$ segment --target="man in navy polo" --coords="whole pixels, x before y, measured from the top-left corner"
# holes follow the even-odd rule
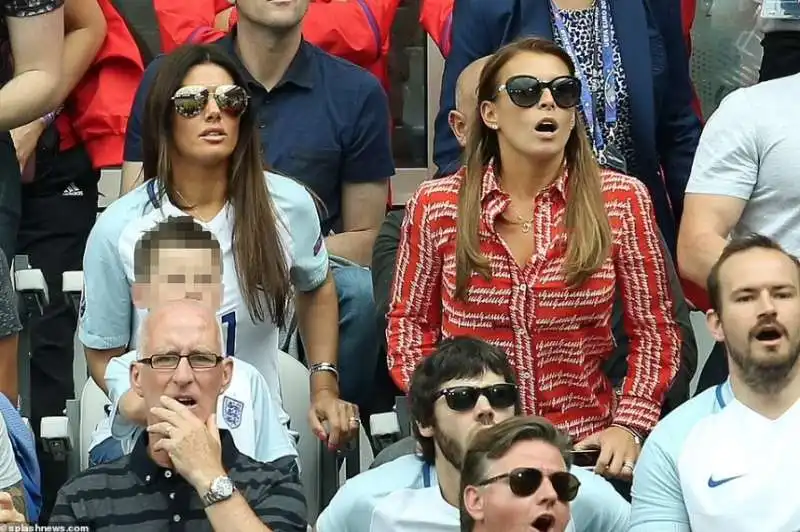
[[[386,96],[378,80],[365,70],[329,54],[305,41],[301,33],[301,24],[310,0],[237,0],[240,21],[231,34],[213,44],[227,51],[249,78],[248,89],[258,113],[263,147],[269,167],[304,182],[325,205],[320,217],[323,230],[328,236],[325,243],[334,263],[333,272],[339,298],[340,327],[339,354],[341,397],[368,411],[378,354],[378,341],[375,328],[363,325],[374,322],[375,310],[369,266],[375,237],[385,214],[389,180],[395,171],[390,140],[390,113]],[[148,67],[138,91],[128,125],[123,168],[123,187],[126,192],[141,182],[141,133],[144,102],[161,61],[157,57]]]

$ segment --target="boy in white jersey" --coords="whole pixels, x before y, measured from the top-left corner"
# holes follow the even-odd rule
[[[796,452],[800,434],[800,262],[767,237],[754,235],[731,240],[712,269],[707,284],[712,307],[706,318],[714,339],[726,345],[730,376],[726,383],[709,389],[682,406],[659,423],[646,441],[634,474],[631,531],[709,532],[800,531],[800,506],[797,495],[787,483],[800,474],[800,453]]]
[[[133,291],[134,302],[138,308],[151,308],[165,302],[183,299],[195,299],[208,304],[213,308],[219,308],[222,289],[222,263],[219,243],[210,232],[205,230],[189,216],[168,219],[144,234],[136,246],[134,263],[135,283]],[[271,392],[264,378],[252,365],[238,358],[234,362],[231,382],[219,399],[217,417],[220,428],[229,430],[240,452],[260,461],[269,462],[285,456],[298,456],[285,425],[280,421]],[[109,361],[105,376],[112,405],[111,414],[111,434],[122,443],[122,451],[129,453],[146,422],[144,399],[131,390],[130,370],[137,357],[137,352],[133,351]]]

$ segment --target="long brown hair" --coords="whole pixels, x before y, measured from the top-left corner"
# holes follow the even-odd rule
[[[481,73],[477,94],[477,109],[469,129],[465,153],[465,175],[459,191],[456,245],[456,297],[464,301],[472,273],[477,272],[488,279],[492,275],[489,261],[481,251],[479,239],[482,182],[487,167],[493,159],[498,176],[502,171],[502,157],[496,132],[484,123],[480,110],[481,102],[494,100],[501,81],[498,77],[501,70],[511,59],[521,53],[530,52],[554,56],[563,61],[573,76],[575,72],[574,63],[566,52],[551,41],[538,38],[526,38],[504,46],[489,58]],[[580,114],[576,111],[576,123],[566,144],[565,154],[568,173],[567,200],[565,227],[567,235],[567,249],[564,267],[567,283],[573,286],[580,285],[608,258],[612,243],[612,235],[603,200],[600,173],[584,128]]]
[[[252,319],[262,321],[266,318],[265,305],[273,322],[280,326],[284,326],[288,299],[292,293],[283,245],[279,233],[276,209],[271,199],[264,174],[260,141],[257,131],[256,110],[249,105],[240,120],[238,141],[230,160],[227,193],[227,198],[233,208],[234,216],[232,246],[237,275],[241,290]],[[173,144],[173,123],[176,116],[171,98],[192,68],[204,64],[213,64],[225,70],[237,85],[247,88],[246,80],[231,60],[214,46],[186,45],[168,55],[160,66],[146,101],[143,123],[143,178],[156,180],[159,195],[165,194],[173,204],[183,209],[192,208],[183,204],[177,193],[169,154]]]

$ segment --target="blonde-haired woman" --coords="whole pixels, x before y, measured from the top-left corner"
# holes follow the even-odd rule
[[[466,148],[467,163],[455,176],[423,183],[407,206],[388,318],[389,366],[394,380],[404,390],[417,362],[432,351],[441,338],[472,334],[505,349],[518,375],[524,413],[545,416],[583,447],[600,447],[597,470],[611,477],[630,478],[643,438],[658,421],[663,399],[678,369],[681,337],[673,312],[663,253],[647,188],[636,179],[598,167],[576,107],[582,89],[569,54],[550,41],[530,37],[497,50],[484,67],[478,89],[478,108]],[[631,341],[627,376],[619,396],[600,367],[615,347],[610,325],[616,287],[623,296],[626,328]]]

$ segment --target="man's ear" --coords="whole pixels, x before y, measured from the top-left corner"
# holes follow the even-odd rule
[[[476,522],[484,520],[484,499],[480,488],[472,486],[467,486],[464,490],[463,496],[464,504],[464,509],[472,518]]]
[[[706,323],[711,335],[716,342],[725,342],[725,335],[721,323],[720,315],[713,309],[706,312]]]
[[[451,129],[460,146],[463,148],[466,146],[467,136],[467,124],[464,115],[460,112],[456,110],[451,110],[448,115],[448,122]]]
[[[220,394],[221,395],[227,390],[230,384],[232,377],[233,366],[235,362],[229,358],[225,358],[222,362],[222,384]]]
[[[419,432],[422,437],[429,438],[434,438],[434,428],[431,426],[423,426],[420,422],[416,421],[415,422],[417,425]]]
[[[130,365],[130,380],[131,388],[138,396],[143,398],[144,394],[143,389],[141,383],[141,365],[135,361]]]

